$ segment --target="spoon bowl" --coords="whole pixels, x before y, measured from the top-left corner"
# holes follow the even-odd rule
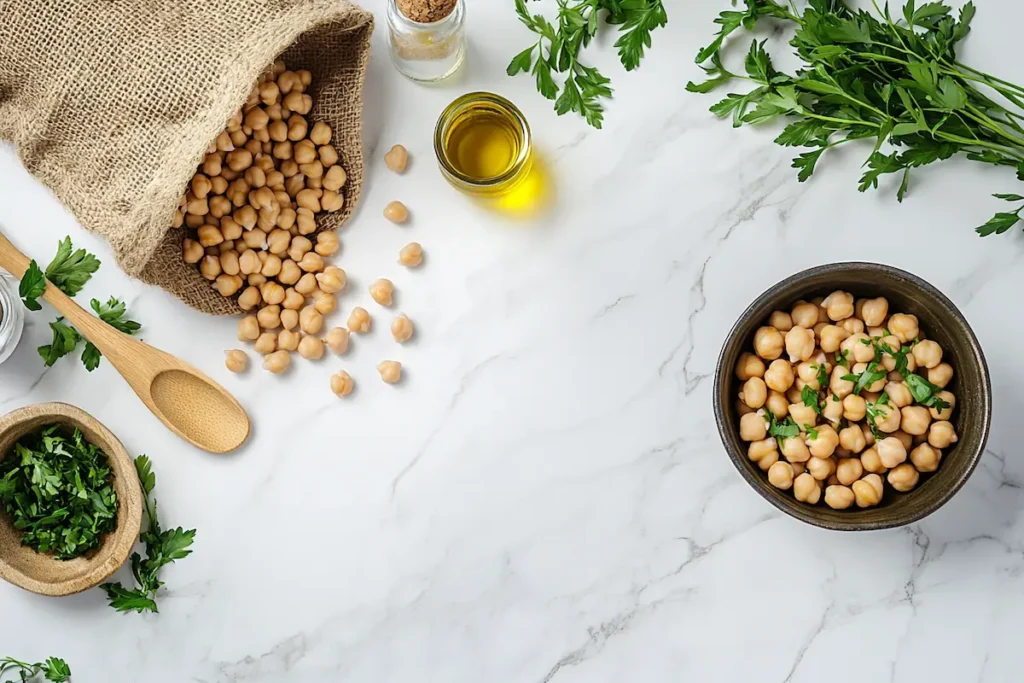
[[[211,453],[227,453],[239,447],[248,439],[250,423],[244,409],[230,393],[199,370],[177,358],[115,329],[83,309],[51,283],[47,282],[43,298],[51,304],[87,339],[92,342],[123,377],[148,408],[173,432],[196,447]],[[0,233],[0,266],[20,279],[28,268],[29,260]]]

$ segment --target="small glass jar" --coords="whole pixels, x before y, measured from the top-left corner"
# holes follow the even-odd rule
[[[19,282],[5,271],[0,270],[0,364],[10,357],[21,339],[24,323],[24,313],[18,292]]]
[[[416,81],[427,82],[439,81],[453,74],[464,60],[466,51],[465,26],[465,0],[457,0],[453,10],[442,19],[427,23],[414,21],[406,17],[399,8],[397,0],[389,0],[387,10],[390,52],[393,62],[400,73]]]
[[[487,92],[472,92],[457,98],[441,113],[435,129],[434,146],[441,171],[451,185],[471,195],[486,197],[494,197],[509,193],[529,175],[533,164],[532,140],[529,126],[522,112],[506,98]]]

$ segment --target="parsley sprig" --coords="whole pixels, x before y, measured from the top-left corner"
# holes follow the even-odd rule
[[[21,533],[21,543],[41,553],[50,553],[59,560],[73,559],[99,547],[104,535],[117,526],[117,496],[113,486],[113,474],[106,455],[101,449],[87,441],[81,431],[54,424],[23,436],[0,462],[0,506],[11,519],[16,530]]]
[[[71,669],[63,659],[51,657],[44,662],[30,663],[20,661],[10,657],[1,657],[0,662],[0,681],[7,680],[8,674],[17,674],[22,683],[33,680],[37,676],[42,674],[45,680],[57,683],[63,683],[70,680],[71,674]]]
[[[763,416],[768,423],[768,435],[775,438],[780,446],[786,438],[791,438],[799,435],[800,428],[792,417],[788,416],[782,421],[778,420],[772,411],[765,409]]]
[[[136,586],[130,589],[119,583],[107,583],[100,586],[107,592],[111,607],[120,612],[158,612],[156,593],[165,583],[158,578],[160,572],[166,565],[189,556],[195,533],[195,529],[186,531],[181,528],[162,530],[157,513],[157,502],[151,495],[156,483],[150,459],[145,455],[140,455],[134,461],[144,496],[147,529],[140,535],[146,550],[145,559],[138,553],[132,553],[131,566]]]
[[[860,191],[876,188],[884,175],[899,174],[897,198],[901,202],[908,191],[911,171],[961,153],[971,160],[1015,169],[1018,179],[1024,181],[1024,88],[966,65],[957,58],[958,43],[968,35],[976,8],[968,1],[955,17],[945,2],[906,3],[900,18],[873,1],[875,13],[852,9],[842,0],[810,0],[804,13],[775,0],[744,0],[745,10],[724,11],[716,21],[721,27],[713,42],[696,55],[709,79],[686,86],[692,92],[705,93],[736,80],[746,80],[756,86],[748,92],[730,94],[710,108],[719,117],[731,116],[734,126],[785,119],[789,123],[775,141],[780,145],[807,148],[792,161],[801,182],[810,178],[824,152],[858,139],[874,142],[859,184]],[[792,45],[805,66],[792,74],[777,71],[762,42],[752,42],[741,75],[723,66],[720,53],[725,37],[741,29],[752,30],[761,18],[779,20],[796,27]],[[1000,212],[976,230],[981,236],[1004,233],[1022,220],[1023,204],[1010,211]],[[996,198],[1011,202],[1024,202],[1021,194],[995,194]],[[996,102],[988,93],[998,93],[1003,102]],[[882,152],[885,143],[895,149]]]
[[[513,76],[519,73],[533,73],[538,91],[549,100],[555,100],[555,109],[559,116],[571,111],[581,114],[591,126],[600,129],[603,123],[603,107],[601,100],[612,96],[609,79],[597,69],[580,62],[580,51],[587,47],[597,34],[599,13],[605,9],[608,13],[606,23],[619,26],[620,36],[615,44],[621,62],[627,71],[637,68],[651,42],[651,32],[667,24],[667,13],[661,0],[558,0],[557,22],[553,24],[540,15],[531,13],[525,0],[516,0],[515,5],[520,21],[539,37],[537,42],[515,56],[507,67],[508,75]],[[555,80],[553,73],[566,74],[561,90]]]

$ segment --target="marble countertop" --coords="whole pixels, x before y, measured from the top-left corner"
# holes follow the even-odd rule
[[[118,272],[105,243],[82,228],[5,148],[0,153],[0,228],[28,253],[44,258],[66,233],[106,262],[83,296],[125,295],[148,340],[200,367],[239,395],[254,420],[253,438],[237,455],[216,457],[197,452],[164,429],[106,363],[92,374],[68,359],[45,371],[34,350],[48,339],[47,312],[30,315],[23,345],[0,369],[0,413],[45,400],[80,405],[110,427],[132,451],[153,457],[165,523],[198,528],[194,555],[166,570],[160,615],[116,615],[100,590],[54,600],[0,584],[0,656],[66,658],[79,681],[436,683],[554,683],[642,681],[1016,681],[1022,656],[1017,628],[1024,616],[1024,472],[1014,425],[1024,409],[1023,324],[1015,300],[1024,283],[1024,244],[1019,233],[980,240],[971,229],[1002,207],[988,193],[1015,191],[1012,174],[956,159],[918,172],[906,202],[898,205],[891,180],[878,192],[858,194],[855,182],[865,149],[834,153],[804,185],[789,166],[791,151],[772,144],[773,130],[735,130],[706,112],[712,100],[683,91],[724,0],[671,0],[669,22],[638,72],[623,73],[606,37],[593,56],[612,75],[617,97],[600,132],[573,116],[557,117],[529,79],[504,76],[507,61],[531,40],[508,4],[471,0],[469,61],[454,82],[432,88],[413,84],[392,70],[385,44],[383,0],[368,0],[378,19],[366,89],[365,138],[369,167],[360,211],[344,230],[341,263],[353,281],[342,308],[371,304],[365,286],[379,276],[395,280],[399,308],[417,323],[416,343],[396,348],[380,314],[373,334],[355,339],[349,356],[297,365],[284,379],[256,369],[238,377],[224,370],[222,350],[237,346],[233,319],[206,317]],[[745,306],[766,287],[805,266],[850,259],[882,261],[914,272],[942,289],[963,311],[986,350],[996,393],[989,449],[966,487],[938,513],[906,529],[856,535],[825,532],[780,515],[741,480],[720,445],[712,415],[711,376],[725,333]],[[512,98],[527,114],[556,191],[550,213],[528,222],[488,213],[448,187],[435,167],[430,140],[436,115],[454,96],[477,88]],[[982,1],[964,60],[1016,82],[1024,82],[1024,63],[1010,58],[1024,9],[1010,0]],[[413,160],[405,177],[387,172],[381,156],[394,142],[407,145]],[[403,361],[408,377],[398,388],[381,384],[373,367],[385,357]],[[412,239],[423,243],[428,259],[419,271],[396,266],[397,249]],[[341,402],[328,389],[328,375],[344,366],[356,378],[358,393]],[[387,224],[380,211],[393,198],[406,202],[415,216],[407,228]]]

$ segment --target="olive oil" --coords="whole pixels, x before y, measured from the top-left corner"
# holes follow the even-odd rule
[[[451,184],[468,193],[481,196],[496,196],[508,193],[529,174],[532,164],[531,138],[528,124],[520,111],[506,99],[490,93],[477,92],[465,95],[457,99],[442,113],[435,131],[435,149],[442,171]]]

